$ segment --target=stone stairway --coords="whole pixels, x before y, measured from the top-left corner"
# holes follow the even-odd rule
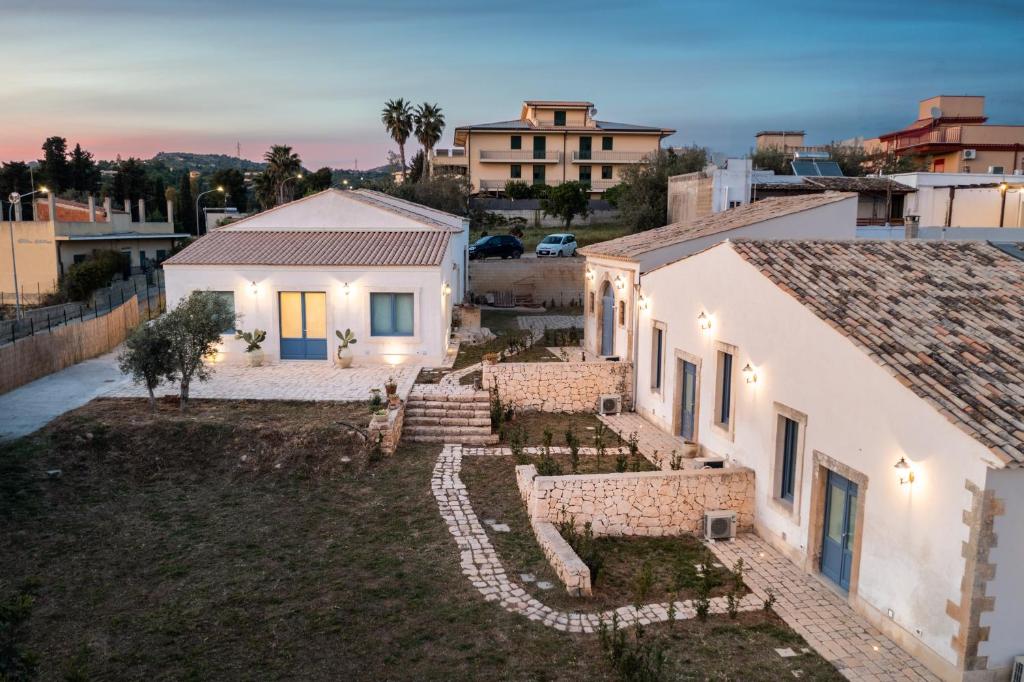
[[[497,443],[498,435],[491,433],[490,400],[488,392],[461,387],[455,388],[421,384],[415,386],[410,394],[406,405],[403,430],[403,437],[406,441],[456,444],[487,445]]]

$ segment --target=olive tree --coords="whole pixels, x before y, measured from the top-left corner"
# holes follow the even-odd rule
[[[577,216],[586,217],[589,213],[589,186],[583,182],[569,181],[548,188],[540,198],[540,208],[548,215],[560,218],[564,223],[566,231],[570,229],[573,218]]]
[[[167,313],[161,321],[160,328],[168,339],[172,366],[178,377],[180,392],[180,409],[187,412],[190,386],[193,379],[207,381],[213,370],[205,361],[214,355],[223,333],[235,326],[236,318],[231,305],[220,296],[210,291],[193,291],[187,298],[183,298],[174,309]]]
[[[143,323],[133,331],[126,341],[125,346],[118,358],[119,366],[122,373],[130,375],[134,382],[144,384],[148,391],[151,411],[156,409],[155,390],[163,380],[173,382],[176,377],[175,367],[172,363],[170,340],[164,330],[164,320],[162,318],[150,323]]]

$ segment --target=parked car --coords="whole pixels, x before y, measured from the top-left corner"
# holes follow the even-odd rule
[[[567,233],[559,233],[546,236],[536,247],[535,252],[538,257],[551,256],[565,257],[574,255],[577,247],[575,236]]]
[[[494,235],[481,238],[469,247],[469,259],[482,259],[490,257],[512,258],[519,259],[524,252],[523,244],[519,239],[511,235]]]

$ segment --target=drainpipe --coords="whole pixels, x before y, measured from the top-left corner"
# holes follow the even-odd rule
[[[945,227],[951,227],[951,221],[953,210],[953,205],[955,197],[955,186],[950,186],[948,194],[948,201],[945,224]]]

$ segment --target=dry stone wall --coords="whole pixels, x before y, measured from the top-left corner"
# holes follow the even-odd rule
[[[713,469],[559,476],[537,476],[535,467],[528,465],[516,468],[517,482],[532,521],[557,522],[566,516],[572,516],[578,526],[590,521],[595,535],[615,536],[628,535],[660,536],[702,532],[704,511],[731,510],[737,513],[738,531],[752,530],[754,518],[754,471],[744,467]]]
[[[379,438],[381,443],[381,449],[384,454],[393,454],[397,448],[401,437],[406,403],[402,402],[396,409],[388,409],[385,415],[374,414],[371,418],[368,430],[371,447]]]
[[[532,363],[502,363],[483,366],[482,387],[488,390],[496,389],[503,404],[522,410],[552,412],[596,412],[599,396],[607,394],[621,394],[623,401],[622,410],[631,410],[632,398],[631,363],[619,362],[536,362]]]

